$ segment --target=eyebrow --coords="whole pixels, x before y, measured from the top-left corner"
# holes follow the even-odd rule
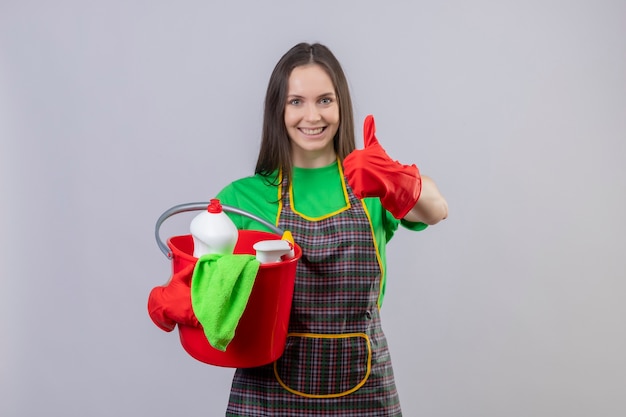
[[[337,95],[333,92],[329,92],[320,95],[317,97],[318,99],[324,97],[333,96],[333,97]],[[290,98],[303,98],[305,97],[297,94],[288,94],[287,97]]]

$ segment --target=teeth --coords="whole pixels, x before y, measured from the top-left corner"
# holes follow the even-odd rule
[[[323,128],[310,129],[302,128],[301,131],[306,134],[309,135],[315,135],[321,133],[323,130]]]

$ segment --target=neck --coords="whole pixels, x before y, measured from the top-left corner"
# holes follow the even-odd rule
[[[338,158],[334,152],[330,153],[326,153],[317,155],[311,154],[296,156],[294,154],[293,161],[293,166],[300,168],[318,168],[322,167],[327,166],[334,162]]]

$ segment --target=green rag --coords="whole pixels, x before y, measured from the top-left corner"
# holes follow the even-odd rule
[[[204,330],[205,335],[212,346],[223,352],[234,337],[236,328],[248,302],[260,263],[253,255],[241,254],[224,255],[208,254],[198,258],[191,280],[191,298],[193,311]]]

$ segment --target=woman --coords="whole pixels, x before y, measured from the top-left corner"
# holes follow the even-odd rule
[[[240,208],[275,222],[282,230],[289,230],[304,252],[298,266],[288,338],[284,354],[276,363],[257,368],[235,370],[226,416],[401,416],[401,411],[386,340],[381,328],[379,312],[385,289],[385,246],[400,224],[411,230],[419,231],[447,217],[447,204],[430,178],[420,175],[417,167],[404,165],[390,159],[375,139],[373,118],[367,117],[365,125],[365,150],[355,150],[354,127],[351,101],[346,78],[340,65],[329,49],[322,45],[301,43],[292,48],[280,59],[271,76],[266,97],[261,147],[254,175],[229,184],[216,197],[224,204]],[[233,215],[232,219],[240,230],[263,228],[246,217]]]

